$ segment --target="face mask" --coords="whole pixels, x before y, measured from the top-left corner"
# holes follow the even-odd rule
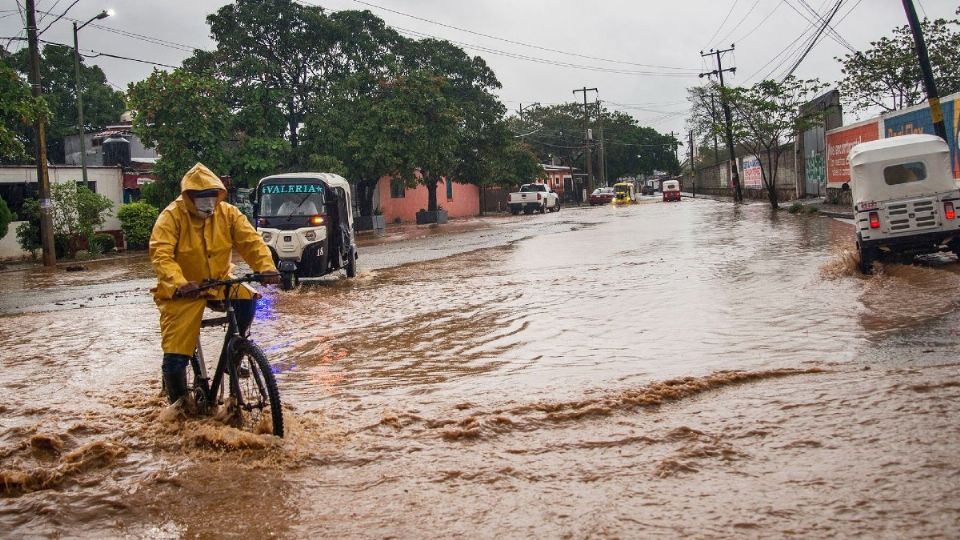
[[[214,212],[218,199],[217,197],[198,197],[193,199],[194,205],[199,215],[204,218],[209,218]]]

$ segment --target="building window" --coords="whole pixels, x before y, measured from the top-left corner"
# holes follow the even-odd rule
[[[446,192],[448,202],[453,200],[453,184],[452,180],[448,179],[446,181]]]
[[[404,181],[400,179],[391,179],[390,188],[390,192],[391,198],[405,198],[406,185]]]

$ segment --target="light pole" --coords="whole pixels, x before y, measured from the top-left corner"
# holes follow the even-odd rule
[[[86,165],[86,158],[85,135],[83,113],[82,88],[80,72],[80,56],[78,44],[78,32],[87,25],[95,20],[103,19],[113,15],[112,10],[109,11],[105,10],[78,26],[76,22],[73,23],[73,32],[75,55],[75,88],[77,97],[78,117],[78,129],[80,149],[80,160],[82,175],[83,186],[87,188],[88,184]]]
[[[518,111],[521,124],[521,128],[523,129],[525,125],[523,115],[524,111],[532,108],[540,106],[539,102],[535,102],[535,103],[528,105],[525,108],[522,103],[520,103]],[[521,140],[524,141],[526,133],[521,135]]]

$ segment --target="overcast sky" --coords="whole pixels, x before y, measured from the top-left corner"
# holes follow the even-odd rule
[[[468,2],[433,0],[311,0],[302,2],[334,10],[368,9],[409,37],[433,36],[456,42],[470,54],[484,57],[503,85],[499,95],[510,111],[534,102],[553,104],[583,99],[574,88],[598,88],[600,98],[609,108],[621,110],[663,132],[685,130],[686,88],[701,83],[696,74],[713,69],[712,59],[702,59],[699,51],[736,45],[736,50],[723,56],[724,67],[737,66],[731,84],[745,84],[786,71],[800,53],[802,35],[812,24],[797,12],[806,12],[803,0],[596,0],[592,1],[548,0],[475,0]],[[151,38],[132,37],[91,25],[80,32],[80,50],[108,53],[176,66],[195,48],[213,48],[204,17],[228,2],[215,0],[79,0],[67,16],[85,20],[105,9],[113,9],[116,15],[94,24]],[[833,58],[849,51],[844,44],[860,50],[906,21],[901,0],[844,0],[832,24],[838,36],[825,36],[798,67],[795,75],[832,82],[840,77],[839,65]],[[110,82],[121,89],[151,73],[152,65],[101,57],[86,60],[101,66]],[[0,37],[16,36],[24,30],[15,0],[0,1]],[[920,17],[953,17],[959,0],[915,0]],[[71,22],[63,18],[44,33],[42,39],[72,44]],[[72,0],[37,0],[37,9],[59,14],[71,4]],[[819,13],[828,13],[836,0],[804,0]],[[39,13],[41,30],[56,17]]]

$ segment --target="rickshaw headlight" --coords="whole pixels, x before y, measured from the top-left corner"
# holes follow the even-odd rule
[[[263,232],[262,234],[262,238],[264,242],[270,242],[272,239],[272,233],[268,232]]]
[[[315,231],[307,231],[304,235],[305,239],[310,242],[312,242],[316,240],[316,235]]]

